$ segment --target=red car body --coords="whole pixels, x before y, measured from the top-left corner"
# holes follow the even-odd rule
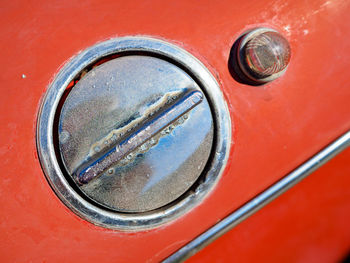
[[[157,262],[166,258],[301,164],[336,138],[350,129],[350,93],[348,73],[350,66],[350,5],[348,1],[303,0],[272,1],[262,0],[240,1],[108,1],[31,1],[15,0],[3,2],[0,9],[1,55],[2,60],[0,108],[0,150],[2,178],[0,182],[0,194],[2,201],[0,213],[0,260],[6,262]],[[40,166],[35,141],[37,116],[41,101],[49,85],[64,63],[80,51],[99,42],[110,38],[131,35],[144,35],[166,40],[183,48],[198,58],[218,80],[228,105],[232,122],[232,148],[226,168],[216,187],[202,203],[181,217],[158,228],[139,232],[124,232],[98,227],[78,217],[63,204],[51,189]],[[336,262],[346,257],[350,249],[350,176],[350,151],[346,150],[329,163],[192,258],[189,262]],[[290,41],[292,56],[287,72],[277,80],[262,86],[250,86],[237,82],[231,75],[228,63],[231,47],[238,37],[247,30],[261,26],[273,27]]]

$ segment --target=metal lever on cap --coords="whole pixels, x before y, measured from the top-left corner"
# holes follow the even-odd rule
[[[187,93],[176,101],[172,106],[166,109],[147,122],[135,132],[129,135],[119,143],[114,144],[112,148],[100,155],[96,158],[92,158],[81,165],[80,166],[73,175],[79,185],[83,185],[88,183],[92,180],[100,175],[112,165],[123,159],[128,154],[149,140],[163,129],[172,123],[202,102],[203,98],[202,92],[198,91],[192,91]]]

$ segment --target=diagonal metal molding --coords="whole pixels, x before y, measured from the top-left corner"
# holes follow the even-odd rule
[[[187,244],[164,260],[163,263],[178,262],[182,262],[184,261],[236,226],[241,222],[249,217],[302,180],[303,179],[319,168],[345,149],[350,146],[350,130],[331,143],[305,162],[293,171],[284,177],[269,188],[264,191],[235,211]]]

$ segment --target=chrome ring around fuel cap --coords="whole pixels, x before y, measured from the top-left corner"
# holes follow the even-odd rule
[[[84,51],[73,58],[63,67],[48,88],[40,109],[37,126],[37,144],[40,161],[45,174],[50,184],[60,199],[79,216],[94,224],[108,228],[122,230],[141,230],[156,227],[180,216],[204,199],[217,182],[224,169],[229,154],[231,141],[231,124],[228,109],[219,86],[215,79],[200,61],[184,50],[167,42],[147,37],[122,37],[100,43]],[[146,57],[152,57],[172,64],[190,76],[202,91],[210,106],[211,115],[213,119],[213,142],[210,154],[204,171],[190,188],[175,200],[156,208],[137,211],[119,211],[110,206],[101,204],[90,199],[75,185],[67,174],[66,167],[62,163],[60,151],[57,144],[58,130],[57,115],[61,113],[62,104],[69,84],[84,72],[92,65],[104,58],[111,56],[122,56],[131,57],[136,54]],[[199,103],[202,99],[201,92],[196,87],[184,97],[182,101],[176,101],[177,105],[181,105],[173,113],[174,120],[186,111]],[[160,123],[160,118],[155,117],[146,128],[155,127],[153,123]],[[136,132],[134,137],[139,136],[140,132]],[[189,105],[187,101],[191,101],[194,106]],[[134,148],[141,146],[136,143]],[[169,111],[163,111],[169,115]],[[65,142],[66,138],[60,139]]]

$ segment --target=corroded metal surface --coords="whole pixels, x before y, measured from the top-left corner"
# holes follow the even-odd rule
[[[83,192],[90,198],[102,205],[118,211],[131,212],[142,212],[156,209],[173,201],[181,195],[195,182],[202,172],[210,154],[213,140],[213,123],[210,109],[207,100],[194,80],[184,71],[170,63],[157,58],[145,56],[126,56],[109,61],[91,70],[79,81],[69,94],[62,109],[59,125],[59,139],[62,158],[66,169]]]
[[[79,167],[75,173],[76,179],[79,184],[84,184],[88,183],[95,178],[100,175],[108,168],[112,165],[120,161],[124,158],[131,161],[135,150],[145,152],[147,148],[146,143],[156,135],[163,129],[165,129],[162,134],[167,134],[169,129],[173,129],[175,122],[181,117],[201,102],[203,98],[203,94],[197,90],[184,95],[182,98],[170,107],[166,109],[155,117],[149,120],[136,131],[130,134],[132,129],[128,130],[129,134],[121,140],[117,144],[113,143],[119,137],[123,137],[121,132],[119,136],[115,134],[107,139],[104,140],[104,145],[110,145],[111,148],[104,152],[100,153],[100,146],[95,146],[96,150],[96,154],[94,155]],[[114,174],[113,169],[109,169],[108,174]],[[183,122],[181,118],[179,122]]]
[[[56,194],[65,205],[80,217],[96,225],[112,229],[131,231],[150,229],[162,225],[183,215],[202,201],[214,187],[223,173],[229,155],[231,143],[231,123],[227,105],[216,80],[200,61],[183,49],[164,41],[146,37],[122,37],[99,43],[83,51],[73,58],[62,68],[48,88],[40,108],[37,127],[37,147],[40,161],[46,177]],[[137,212],[125,213],[115,209],[106,209],[97,204],[76,188],[68,178],[87,158],[91,158],[96,150],[105,151],[120,132],[125,133],[163,105],[169,99],[184,93],[184,87],[189,91],[199,90],[197,86],[193,89],[193,80],[179,68],[183,69],[196,79],[205,94],[205,99],[198,106],[180,118],[181,129],[170,126],[149,140],[146,149],[143,145],[140,153],[147,152],[143,157],[150,164],[145,168],[152,168],[158,180],[162,170],[153,164],[162,163],[167,172],[179,165],[180,157],[184,155],[183,147],[197,148],[197,152],[205,152],[205,145],[212,141],[211,153],[201,177],[201,181],[170,204],[149,212]],[[85,104],[79,99],[69,106],[65,105],[62,110],[70,111],[74,115],[78,104],[82,104],[80,118],[68,118],[66,130],[60,124],[58,129],[61,148],[71,140],[72,146],[70,150],[71,158],[67,159],[65,168],[55,150],[56,118],[61,112],[60,102],[64,99],[66,89],[73,80],[101,58],[111,55],[125,55],[127,51],[149,56],[162,57],[174,63],[172,70],[168,72],[169,79],[156,70],[146,67],[135,80],[129,82],[138,87],[132,94],[121,89],[117,93],[105,88],[104,99],[102,93],[93,94],[93,90],[99,86],[120,83],[114,76],[102,82],[96,83],[90,82],[91,86],[86,86],[82,91],[86,97],[90,96],[90,103]],[[143,178],[126,176],[125,170],[129,169],[129,174],[133,175],[130,163],[136,164],[141,156],[135,156],[136,163],[133,158],[120,161],[119,171],[123,172],[122,188],[126,189],[128,182],[124,179],[135,180],[151,177],[147,172]],[[125,101],[124,110],[110,114],[115,124],[106,127],[102,124],[110,124],[100,113],[107,109],[113,113],[113,105],[106,107],[113,97],[120,103]],[[160,93],[151,85],[141,86],[145,78],[152,79],[150,72],[162,77],[163,81],[167,80],[166,91]],[[82,149],[78,149],[74,134],[84,135],[93,122],[101,125],[96,130],[101,134],[90,140],[80,140]],[[107,177],[105,173],[83,187],[96,187],[105,175],[109,181],[115,179],[113,174],[118,172],[115,168],[106,170],[113,176]],[[131,109],[131,102],[146,93],[150,96],[144,100],[144,107]],[[190,171],[192,163],[197,163],[193,155],[182,165],[181,169]],[[208,125],[212,127],[200,146],[190,143],[204,136]],[[176,174],[160,182],[167,184],[171,178],[182,178],[185,174],[179,170]],[[206,114],[202,107],[207,108],[209,102],[214,123]],[[129,74],[135,68],[122,66],[122,74]],[[176,154],[176,162],[166,162],[168,154]],[[101,201],[107,200],[106,192],[101,183]],[[165,148],[163,154],[155,154],[155,147]],[[100,111],[87,111],[91,104],[95,105]],[[79,85],[80,80],[70,93],[71,97]],[[180,139],[171,144],[169,138],[173,137]],[[204,163],[199,163],[198,170],[203,169]],[[165,192],[166,188],[162,189],[162,185],[158,185],[159,190]],[[172,80],[176,72],[183,72]],[[89,76],[85,74],[82,79],[86,80]],[[131,203],[132,195],[130,199],[124,201]],[[76,129],[79,125],[86,128]],[[146,172],[140,167],[141,172]],[[77,157],[81,154],[81,160]]]

